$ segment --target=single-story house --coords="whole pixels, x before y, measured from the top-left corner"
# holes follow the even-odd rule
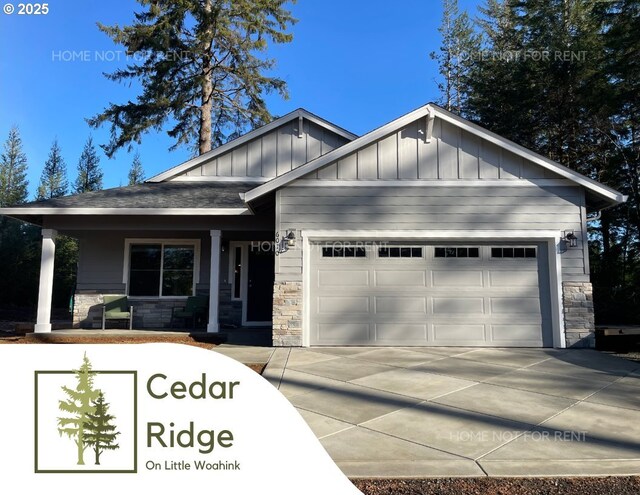
[[[77,238],[80,248],[73,316],[74,327],[100,328],[102,297],[107,294],[126,294],[134,308],[134,328],[168,328],[173,309],[194,294],[209,296],[207,331],[216,332],[225,327],[270,326],[275,346],[314,346],[331,345],[557,347],[594,345],[594,322],[587,242],[587,222],[602,210],[626,201],[621,193],[550,160],[430,103],[359,137],[301,108],[226,144],[153,177],[142,184],[69,196],[1,209],[0,213],[42,226],[43,244],[36,332],[50,332],[51,295],[56,234]]]

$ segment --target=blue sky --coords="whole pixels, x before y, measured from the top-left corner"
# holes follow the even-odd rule
[[[436,83],[437,67],[428,54],[438,48],[441,5],[438,0],[369,1],[301,0],[291,8],[299,22],[293,27],[294,41],[290,44],[271,47],[269,55],[279,60],[275,73],[287,81],[291,99],[284,101],[276,95],[267,98],[273,115],[281,115],[301,106],[357,134],[362,134],[438,97]],[[90,132],[97,143],[106,143],[109,129],[91,130],[84,120],[98,113],[111,102],[120,103],[137,96],[138,88],[109,81],[102,74],[123,65],[121,49],[97,29],[96,22],[128,24],[140,6],[135,1],[51,0],[48,15],[33,16],[0,14],[0,139],[3,143],[11,126],[19,126],[29,164],[30,197],[33,196],[52,141],[57,137],[65,158],[70,182],[75,178],[77,161]],[[169,153],[172,142],[164,133],[151,132],[137,148],[148,177],[189,159],[191,151],[185,148]],[[133,154],[121,149],[112,160],[100,152],[102,168],[105,174],[104,188],[125,185]],[[477,0],[460,0],[460,5],[474,13]]]

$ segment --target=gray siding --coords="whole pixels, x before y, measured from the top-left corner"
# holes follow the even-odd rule
[[[578,248],[569,249],[562,254],[563,276],[566,281],[588,281],[588,270],[585,265],[583,243],[587,239],[583,229],[584,193],[580,187],[540,187],[532,184],[531,187],[518,186],[450,187],[287,187],[277,193],[276,231],[284,231],[288,229],[396,230],[444,231],[449,230],[549,230],[562,231],[573,228],[579,239]],[[277,280],[301,281],[302,269],[301,242],[296,247],[278,257],[276,266]]]
[[[342,180],[348,179],[357,180],[440,179],[444,180],[461,179],[541,179],[558,177],[541,167],[474,135],[437,118],[434,122],[432,140],[427,144],[424,139],[426,124],[425,118],[414,122],[396,132],[303,178],[307,179]]]
[[[281,175],[346,143],[347,139],[319,125],[304,119],[302,137],[299,137],[297,118],[254,140],[237,147],[182,174],[189,177],[213,176],[226,177],[260,177],[271,178]]]
[[[208,232],[139,232],[134,233],[129,231],[87,231],[77,234],[80,245],[76,288],[78,292],[89,293],[124,293],[126,288],[122,281],[125,251],[125,239],[130,238],[175,239],[183,238],[188,239],[200,239],[200,267],[199,282],[196,287],[197,291],[208,290],[209,285],[210,261],[210,236]],[[221,283],[226,283],[227,271],[222,271],[221,276]]]

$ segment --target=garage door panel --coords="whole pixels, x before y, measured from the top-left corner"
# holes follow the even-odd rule
[[[477,324],[433,324],[434,342],[442,341],[453,342],[461,344],[470,341],[486,341],[485,329],[485,325]]]
[[[375,282],[375,287],[426,287],[426,273],[423,271],[413,271],[405,269],[403,270],[374,270]]]
[[[375,297],[375,310],[376,314],[382,314],[389,313],[395,315],[422,315],[426,316],[427,312],[427,306],[426,297],[405,296],[403,297]]]
[[[318,298],[318,314],[322,315],[331,314],[345,315],[346,314],[359,314],[368,315],[370,308],[369,301],[369,297],[348,297],[350,296],[332,297],[324,296]]]
[[[491,300],[491,312],[494,314],[540,314],[540,302],[538,298],[534,297],[493,297]]]
[[[323,324],[321,323],[316,326],[316,339],[318,343],[323,343],[330,344],[336,341],[346,342],[344,345],[364,343],[370,340],[369,324],[363,323],[339,323]]]
[[[442,298],[433,298],[433,314],[436,316],[446,316],[451,315],[455,316],[460,315],[481,315],[485,314],[484,301],[482,297],[476,298],[464,297],[446,297]]]
[[[361,287],[365,288],[369,286],[369,270],[331,270],[323,269],[318,271],[318,286],[323,288],[338,287]]]
[[[432,284],[434,288],[447,287],[474,287],[478,288],[483,286],[483,273],[481,270],[465,271],[452,269],[447,271],[441,270],[432,270]]]
[[[365,254],[350,259],[346,256],[324,257],[320,248],[311,251],[310,337],[312,345],[494,346],[533,346],[551,345],[549,285],[546,248],[542,243],[524,252],[534,256],[515,258],[516,250],[508,246],[497,250],[490,244],[473,244],[468,249],[457,245],[436,251],[436,246],[417,243],[410,246],[391,243],[390,247],[401,246],[401,250],[369,248]]]
[[[375,329],[376,341],[381,342],[390,342],[394,343],[400,341],[406,341],[425,342],[427,339],[427,324],[414,324],[400,322],[396,323],[384,323],[375,325]]]
[[[490,286],[499,288],[502,287],[538,287],[538,271],[529,271],[521,270],[515,271],[513,270],[505,271],[492,270],[489,274]]]
[[[541,328],[540,324],[536,324],[510,323],[512,324],[498,325],[491,325],[491,334],[493,342],[518,341],[524,341],[537,342],[537,345],[542,345],[541,332]]]

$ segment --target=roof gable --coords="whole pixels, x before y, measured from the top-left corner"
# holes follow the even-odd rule
[[[319,158],[268,182],[246,193],[245,201],[250,202],[297,179],[319,178],[324,179],[396,180],[471,179],[565,179],[580,185],[609,204],[615,204],[625,201],[626,197],[614,190],[582,175],[432,104],[427,104]]]
[[[241,178],[253,177],[259,183],[278,176],[331,151],[356,138],[357,136],[303,109],[299,109],[290,113],[221,146],[150,178],[147,182],[160,182],[172,180],[237,180]]]

